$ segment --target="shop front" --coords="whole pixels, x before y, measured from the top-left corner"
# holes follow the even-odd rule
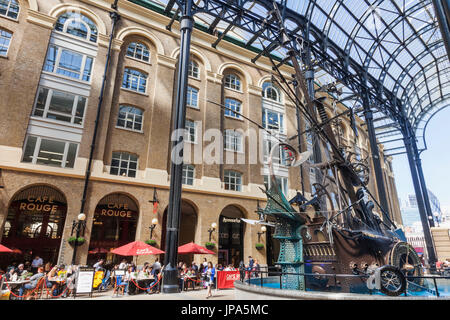
[[[87,264],[90,264],[101,258],[112,261],[114,255],[110,253],[111,249],[127,244],[135,240],[137,226],[139,215],[139,209],[137,203],[128,195],[121,193],[114,193],[106,196],[100,200],[96,207],[93,220],[92,230]]]
[[[219,219],[219,240],[218,263],[224,266],[231,264],[238,268],[240,261],[244,261],[243,244],[244,224],[240,218],[244,217],[242,212],[237,206],[230,205],[223,209]]]
[[[14,260],[21,261],[32,261],[36,255],[40,256],[45,262],[50,262],[54,265],[57,261],[67,212],[67,202],[65,196],[59,191],[51,186],[43,185],[35,185],[23,189],[16,194],[12,199],[9,205],[7,218],[4,227],[1,243],[10,248],[15,249],[15,253],[0,255],[0,268]]]

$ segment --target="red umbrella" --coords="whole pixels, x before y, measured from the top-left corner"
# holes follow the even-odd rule
[[[22,254],[22,251],[19,249],[16,248],[12,249],[12,251],[13,253]]]
[[[178,247],[178,253],[181,254],[214,254],[216,253],[203,247],[192,242]]]
[[[112,253],[124,256],[129,256],[148,255],[152,255],[161,254],[165,252],[161,250],[160,250],[145,243],[141,241],[135,241],[128,244],[115,249],[111,251]]]
[[[0,252],[6,252],[11,253],[14,251],[0,244]]]
[[[87,252],[90,254],[93,254],[108,253],[109,251],[103,248],[95,248]]]

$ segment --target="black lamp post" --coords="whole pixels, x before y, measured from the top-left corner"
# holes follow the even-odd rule
[[[208,229],[209,235],[209,242],[211,242],[211,238],[212,234],[215,230],[217,228],[217,224],[215,222],[211,224],[211,228]]]
[[[152,221],[152,223],[149,227],[150,231],[150,239],[152,239],[152,234],[154,229],[158,223],[158,219],[156,218],[155,217]]]
[[[261,232],[257,232],[258,238],[258,242],[261,242],[260,238],[266,231],[267,230],[265,226],[262,226],[261,228]]]
[[[72,265],[75,265],[76,255],[78,244],[78,239],[80,236],[81,231],[83,236],[85,231],[86,221],[85,223],[86,216],[84,213],[80,213],[77,218],[77,220],[73,220],[71,235],[72,236],[74,231],[76,231],[76,235],[75,240],[73,253],[72,258]]]

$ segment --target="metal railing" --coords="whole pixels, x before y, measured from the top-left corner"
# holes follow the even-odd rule
[[[312,291],[331,292],[342,292],[336,289],[341,285],[341,279],[361,279],[361,285],[366,283],[367,279],[372,275],[368,274],[329,274],[307,273],[295,273],[281,272],[281,268],[263,267],[259,271],[251,270],[246,270],[244,280],[241,276],[241,282],[246,283],[249,285],[258,285],[262,287],[266,284],[273,283],[278,283],[268,281],[279,277],[279,289],[283,289],[283,276],[303,276],[307,278],[310,277],[309,281],[316,282],[326,282],[323,280],[328,279],[325,290],[314,290]],[[447,286],[450,293],[450,276],[431,275],[417,276],[405,276],[407,283],[405,291],[403,292],[404,296],[408,296],[408,288],[411,286],[439,297],[441,296],[438,286],[438,281],[447,280],[448,282]],[[431,289],[425,286],[417,284],[417,283],[413,281],[419,279],[430,280],[435,289]],[[380,291],[371,289],[366,287],[367,290],[370,295]],[[331,278],[331,284],[327,284]],[[413,294],[409,294],[409,296],[414,296]]]

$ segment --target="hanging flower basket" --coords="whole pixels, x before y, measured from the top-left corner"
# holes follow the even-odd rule
[[[210,242],[206,242],[205,245],[206,248],[210,250],[214,249],[216,245],[215,243]]]
[[[70,245],[75,246],[75,244],[78,246],[80,246],[84,244],[86,240],[82,237],[78,237],[78,239],[75,237],[71,237],[67,240]]]
[[[157,244],[156,240],[152,239],[148,239],[150,240],[146,240],[145,243],[152,246],[156,246]]]
[[[258,250],[262,250],[264,248],[264,244],[260,243],[256,243],[255,246],[256,249]]]

